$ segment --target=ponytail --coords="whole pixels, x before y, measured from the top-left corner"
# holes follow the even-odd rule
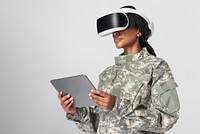
[[[143,41],[141,37],[140,39],[140,47],[142,48],[146,47],[147,51],[152,55],[156,56],[156,54],[154,50],[150,44],[149,44],[147,40],[144,41],[144,39]]]

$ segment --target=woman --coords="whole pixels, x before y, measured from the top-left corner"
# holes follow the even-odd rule
[[[170,129],[176,122],[179,117],[178,115],[180,106],[178,96],[176,90],[177,85],[175,81],[172,73],[167,63],[162,59],[157,57],[152,47],[148,43],[148,39],[152,34],[153,31],[149,21],[146,17],[137,12],[135,8],[131,6],[126,6],[119,9],[122,13],[122,19],[123,17],[123,12],[128,19],[127,23],[128,27],[123,30],[117,31],[113,31],[109,29],[108,31],[112,31],[114,42],[117,48],[123,48],[124,52],[119,56],[115,57],[115,65],[109,67],[100,74],[98,90],[91,90],[90,97],[98,105],[95,107],[88,107],[76,108],[72,107],[74,98],[72,96],[68,95],[61,97],[62,92],[58,94],[62,107],[67,114],[67,118],[76,122],[76,125],[83,131],[88,133],[107,134],[162,134]],[[113,14],[104,19],[103,21],[107,20]],[[100,33],[102,29],[98,31]],[[105,31],[104,27],[103,31]]]

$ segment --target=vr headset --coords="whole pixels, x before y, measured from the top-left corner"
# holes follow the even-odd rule
[[[120,11],[113,12],[109,14],[103,16],[97,19],[97,31],[98,33],[101,37],[112,34],[114,32],[124,30],[129,27],[129,19],[126,13],[131,13],[136,14],[140,16],[144,19],[145,19],[148,24],[149,29],[151,30],[151,34],[150,37],[153,34],[154,26],[152,22],[150,21],[149,20],[146,16],[141,13],[140,13],[134,9],[130,8],[122,8],[118,10]]]

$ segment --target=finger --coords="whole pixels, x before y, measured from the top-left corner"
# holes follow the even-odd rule
[[[101,106],[107,106],[108,104],[105,98],[102,97],[95,94],[89,94],[90,98],[91,99],[96,103]]]
[[[107,104],[104,102],[94,99],[92,99],[95,103],[101,107],[107,107]]]
[[[107,103],[105,103],[97,101],[96,103],[103,109],[107,110],[111,110],[110,105]]]
[[[70,94],[68,94],[64,96],[60,99],[61,105],[63,103],[70,98]]]
[[[101,107],[103,109],[107,110],[111,110],[108,104],[106,103],[101,102],[99,101],[95,101],[95,103]]]
[[[62,104],[63,108],[65,108],[74,100],[72,96],[71,98],[70,98],[63,102],[65,103]]]
[[[90,97],[94,100],[99,101],[104,103],[108,101],[105,100],[107,99],[103,97],[93,93],[89,95],[91,96]]]
[[[93,93],[103,97],[106,97],[108,94],[100,90],[91,90],[91,93]]]
[[[74,102],[73,99],[65,108],[64,110],[67,112],[69,111],[72,106]]]
[[[58,98],[61,99],[62,97],[62,92],[61,90],[58,94]]]

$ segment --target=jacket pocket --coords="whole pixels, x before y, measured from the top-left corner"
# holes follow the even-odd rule
[[[160,83],[156,86],[154,94],[156,99],[154,100],[157,106],[158,105],[161,109],[161,110],[165,112],[170,114],[175,112],[179,110],[180,108],[180,106],[178,96],[176,89],[177,85],[173,79],[171,79],[165,82],[161,83]]]

